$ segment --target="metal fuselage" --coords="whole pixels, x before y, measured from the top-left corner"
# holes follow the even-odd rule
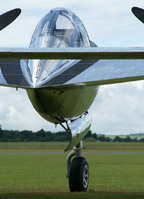
[[[94,100],[97,93],[97,91],[96,87],[77,87],[75,88],[67,88],[63,89],[55,88],[51,88],[31,89],[27,90],[28,95],[31,102],[36,111],[45,119],[55,124],[64,122],[69,120],[73,120],[79,117],[88,110]]]
[[[33,106],[38,113],[45,119],[51,122],[56,124],[64,122],[69,120],[73,120],[78,118],[84,113],[88,110],[95,98],[98,91],[98,87],[94,86],[78,85],[71,85],[58,83],[51,85],[51,80],[56,77],[64,71],[70,68],[81,60],[22,60],[23,72],[27,81],[28,81],[32,88],[27,90],[28,96]],[[53,10],[45,16],[42,19],[37,26],[31,41],[30,48],[44,48],[51,47],[55,48],[76,47],[90,47],[90,42],[86,31],[81,21],[75,14],[68,10],[59,8]]]

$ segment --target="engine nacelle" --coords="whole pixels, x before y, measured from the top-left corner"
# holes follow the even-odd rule
[[[88,132],[91,126],[91,116],[90,118],[89,114],[85,114],[87,115],[84,115],[80,118],[77,119],[69,124],[69,129],[70,135],[71,139],[70,137],[70,142],[66,149],[64,150],[67,151],[71,149],[79,143],[80,143],[80,142]]]

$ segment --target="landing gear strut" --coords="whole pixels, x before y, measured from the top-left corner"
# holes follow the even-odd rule
[[[68,154],[67,159],[67,178],[69,178],[69,187],[71,192],[77,191],[81,192],[82,190],[83,192],[87,191],[89,180],[89,167],[87,162],[85,158],[81,156],[81,152],[83,148],[82,144],[82,140],[87,134],[90,128],[91,124],[91,118],[88,113],[89,112],[85,112],[82,116],[77,119],[73,121],[70,121],[70,123],[66,122],[66,128],[61,122],[61,126],[69,133],[70,137],[70,142],[66,149],[65,148],[65,152],[72,149],[72,151]],[[74,157],[72,161],[72,158],[74,156],[76,157]]]
[[[71,192],[76,192],[74,191],[82,192],[86,192],[88,187],[89,179],[89,167],[87,162],[85,158],[81,156],[81,152],[83,148],[82,145],[82,141],[75,147],[74,147],[72,151],[68,154],[67,159],[67,178],[69,178],[69,187]],[[73,156],[76,156],[72,161],[71,160]]]

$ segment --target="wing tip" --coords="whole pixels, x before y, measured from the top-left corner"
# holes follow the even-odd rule
[[[144,23],[144,9],[137,7],[132,7],[131,12],[132,10],[132,12],[135,16],[137,18],[143,23]]]
[[[13,9],[1,15],[0,16],[0,30],[2,30],[14,21],[21,13],[21,9],[20,8],[17,8]]]

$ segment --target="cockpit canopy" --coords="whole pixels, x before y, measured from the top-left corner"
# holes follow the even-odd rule
[[[84,26],[80,19],[72,12],[69,10],[61,8],[58,8],[51,10],[48,14],[44,16],[38,24],[32,37],[30,45],[30,48],[56,48],[77,47],[90,47],[90,44],[88,36]],[[26,79],[31,86],[34,87],[39,87],[43,85],[53,78],[67,69],[71,67],[79,61],[80,60],[51,60],[47,59],[49,60],[22,60],[21,63],[21,67]]]
[[[80,19],[72,12],[68,10],[61,8],[57,8],[52,10],[45,16],[44,16],[37,26],[35,31],[33,35],[30,47],[40,47],[40,46],[44,48],[49,47],[89,47],[90,45],[88,36],[84,26]]]

